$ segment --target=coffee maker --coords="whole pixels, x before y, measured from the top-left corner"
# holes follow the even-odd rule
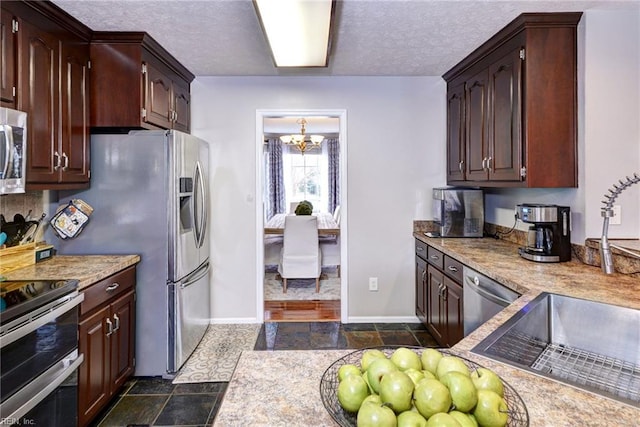
[[[563,262],[571,260],[571,246],[570,235],[571,227],[570,208],[565,206],[534,204],[522,204],[516,206],[516,218],[526,223],[534,224],[529,227],[526,247],[519,248],[519,254],[526,259],[537,262]]]

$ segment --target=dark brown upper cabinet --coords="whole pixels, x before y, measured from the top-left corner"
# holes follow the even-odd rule
[[[15,30],[17,22],[12,13],[3,9],[0,15],[0,96],[1,106],[11,108],[15,108],[16,83],[15,52]]]
[[[89,104],[89,50],[90,30],[50,2],[34,2],[2,1],[3,27],[3,44],[10,16],[14,50],[3,47],[3,105],[10,105],[11,100],[4,94],[11,78],[5,76],[13,75],[13,108],[27,112],[27,160],[26,181],[28,190],[69,189],[79,189],[88,187],[90,179]]]
[[[577,187],[577,26],[582,13],[527,13],[521,15],[442,76],[447,82],[447,183],[451,185],[471,185],[483,187]]]
[[[92,87],[91,124],[93,128],[111,129],[115,128],[128,129],[174,129],[190,132],[190,84],[194,76],[150,36],[143,32],[94,32],[91,44],[92,72]]]

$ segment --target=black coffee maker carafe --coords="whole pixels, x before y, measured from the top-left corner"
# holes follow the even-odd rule
[[[526,259],[537,262],[563,262],[571,260],[571,250],[570,231],[571,227],[569,207],[553,205],[529,204],[516,205],[516,217],[524,222],[532,224],[529,228],[526,247],[519,248],[519,254]]]

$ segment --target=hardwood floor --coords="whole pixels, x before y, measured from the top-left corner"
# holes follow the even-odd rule
[[[340,300],[316,300],[314,301],[265,301],[264,306],[264,322],[340,322]]]

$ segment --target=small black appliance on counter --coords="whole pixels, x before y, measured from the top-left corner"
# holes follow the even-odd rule
[[[516,217],[526,223],[531,223],[528,233],[527,246],[519,249],[519,254],[526,259],[537,262],[565,262],[571,260],[571,240],[570,236],[571,224],[570,208],[565,206],[537,204],[521,204],[516,206]]]

